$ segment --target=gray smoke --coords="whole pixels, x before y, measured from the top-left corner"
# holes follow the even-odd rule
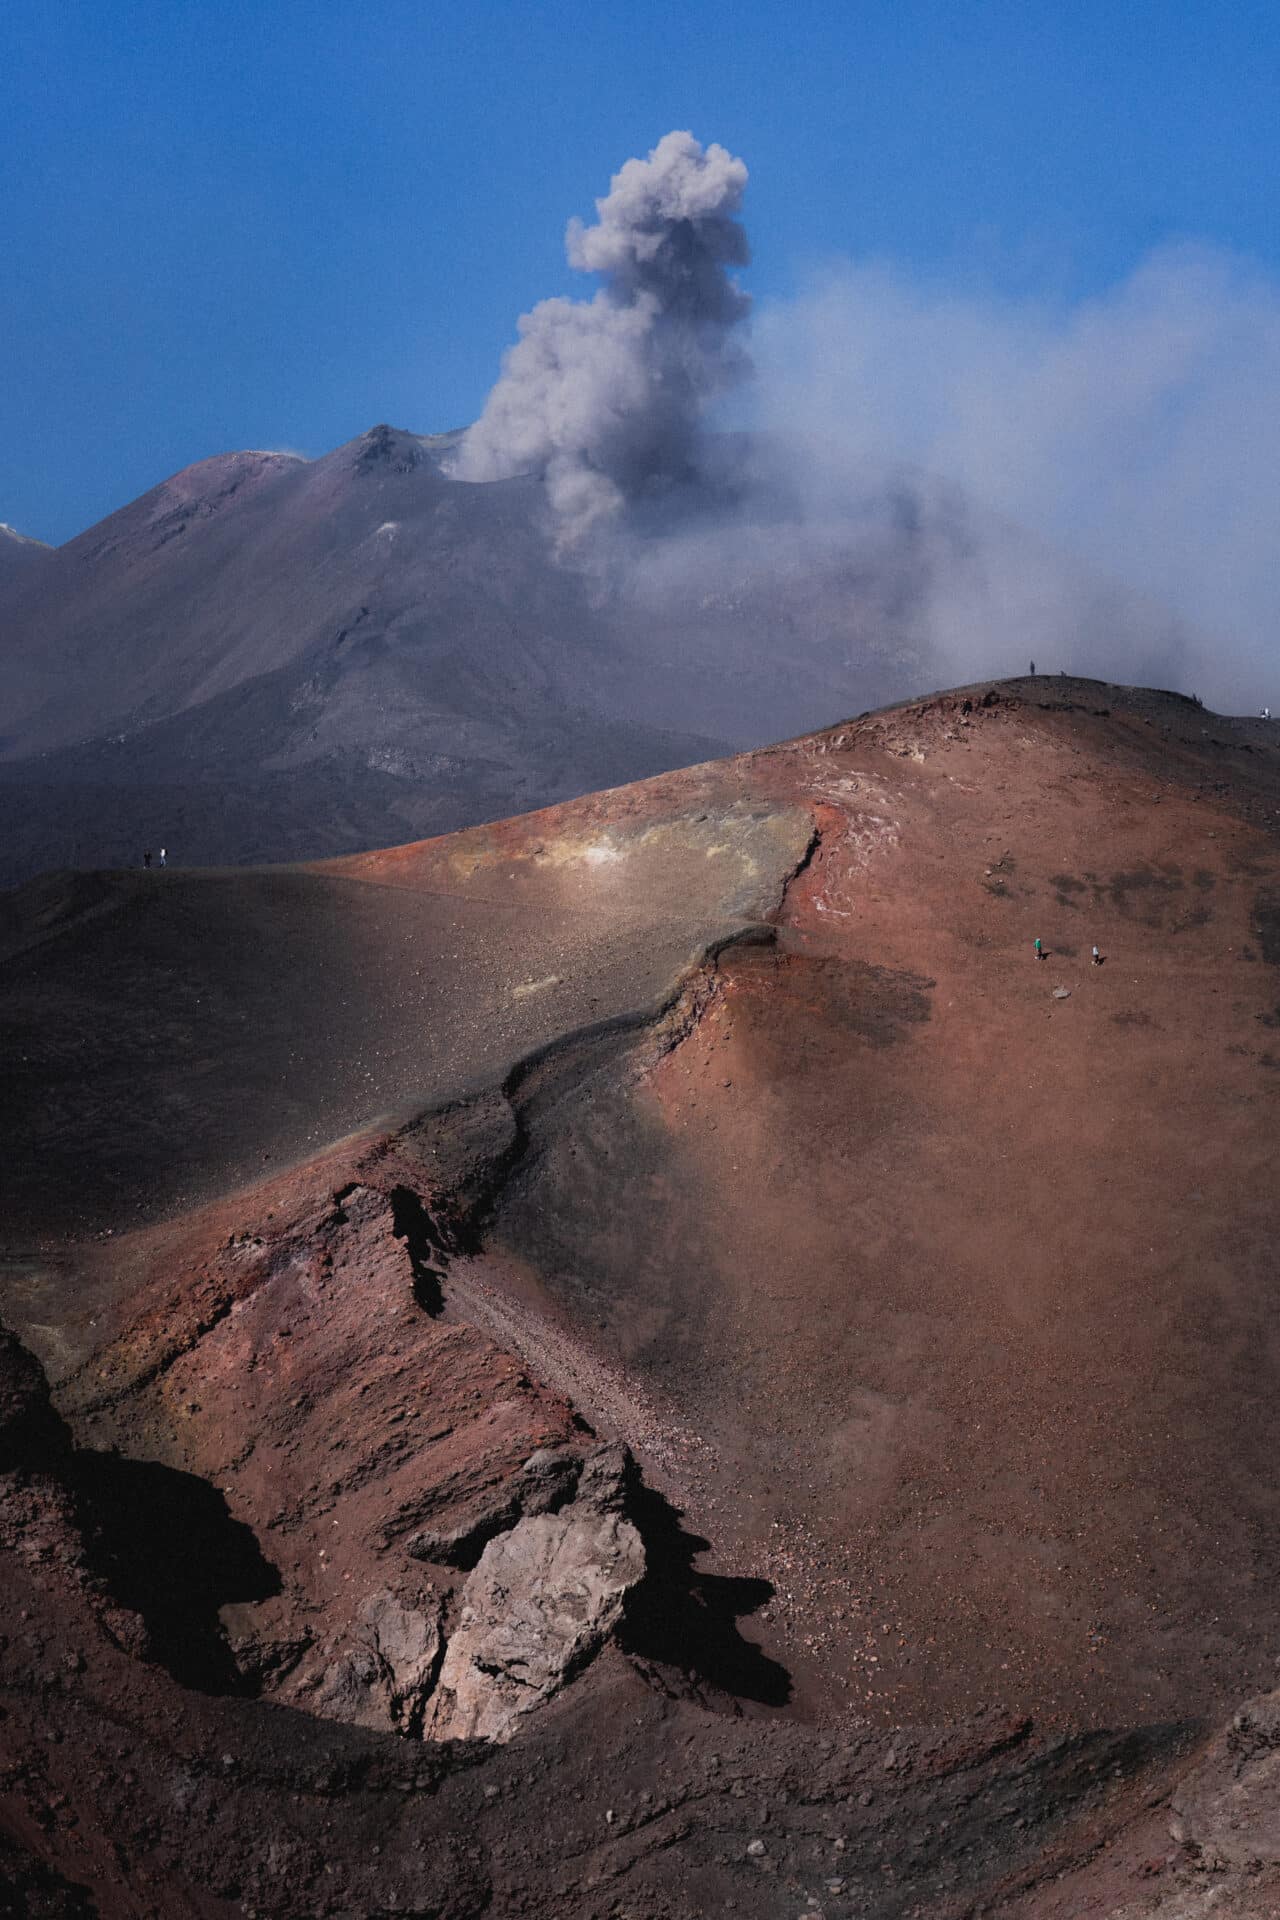
[[[590,301],[548,298],[519,320],[520,340],[508,353],[480,418],[462,440],[452,471],[459,480],[481,481],[539,473],[567,544],[626,504],[687,476],[695,465],[701,421],[709,404],[750,370],[740,335],[750,304],[730,274],[750,259],[746,237],[738,216],[748,175],[745,165],[716,143],[705,148],[688,132],[672,131],[643,159],[630,159],[612,179],[609,195],[596,201],[597,224],[570,221],[565,240],[569,262],[575,269],[600,275],[604,283]]]
[[[804,450],[792,465],[809,519],[828,521],[851,472],[907,467],[950,483],[970,508],[968,549],[937,565],[931,576],[927,624],[944,674],[960,678],[1014,668],[1027,659],[1115,678],[1162,679],[1226,708],[1247,711],[1280,695],[1276,608],[1280,601],[1280,439],[1273,427],[1280,405],[1280,284],[1251,261],[1222,250],[1188,244],[1158,249],[1114,284],[1083,300],[1013,299],[872,261],[834,262],[795,298],[766,308],[755,321],[759,423]]]
[[[475,481],[538,473],[556,514],[559,552],[606,602],[640,612],[653,649],[665,635],[681,668],[706,659],[709,728],[740,741],[811,724],[868,700],[1024,668],[1031,657],[1049,668],[1172,685],[1236,710],[1280,702],[1280,545],[1274,537],[1280,489],[1280,284],[1251,262],[1204,246],[1162,248],[1086,300],[1008,299],[968,278],[954,285],[871,260],[834,261],[753,315],[754,369],[741,342],[749,304],[731,275],[749,256],[739,214],[748,171],[722,148],[674,132],[617,174],[592,226],[569,225],[569,261],[604,281],[591,301],[546,300],[526,316],[481,418],[463,440],[454,473]],[[778,683],[812,687],[812,708],[761,717],[745,650],[765,631],[773,654],[756,687],[766,707]],[[753,371],[737,435],[709,432],[711,403]]]

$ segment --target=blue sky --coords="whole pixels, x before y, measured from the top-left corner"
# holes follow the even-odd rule
[[[250,0],[37,0],[6,12],[0,31],[0,519],[58,542],[196,457],[248,444],[320,452],[382,419],[428,432],[474,418],[522,309],[576,282],[563,260],[564,221],[606,190],[611,171],[675,126],[730,146],[752,169],[746,216],[755,255],[747,283],[762,306],[790,298],[831,257],[876,258],[952,292],[1079,303],[1120,280],[1152,249],[1190,236],[1280,273],[1279,8],[1238,0],[1234,4],[869,0],[841,4],[531,4]]]

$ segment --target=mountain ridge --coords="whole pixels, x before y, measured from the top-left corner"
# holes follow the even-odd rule
[[[782,1887],[824,1910],[1052,1920],[1083,1911],[1270,1914],[1280,1882],[1273,1822],[1277,1701],[1271,1655],[1280,1626],[1277,1349],[1272,1333],[1280,884],[1280,745],[1265,721],[1219,719],[1183,696],[1053,675],[950,689],[749,753],[442,837],[297,867],[50,875],[0,898],[0,1026],[11,1068],[0,1128],[8,1185],[0,1254],[8,1280],[0,1355],[0,1577],[15,1633],[0,1636],[19,1857],[59,1865],[122,1920],[143,1867],[166,1914],[190,1880],[284,1917],[316,1911],[318,1885],[352,1911],[423,1910],[595,1917],[605,1897],[646,1915],[725,1906],[766,1920]],[[465,1826],[474,1878],[458,1878],[448,1839]]]
[[[794,448],[740,434],[708,443],[705,473],[638,505],[594,545],[563,552],[540,477],[460,481],[448,469],[460,432],[423,436],[382,424],[315,459],[269,450],[224,453],[183,469],[57,550],[0,546],[0,649],[7,694],[0,758],[0,885],[52,866],[132,863],[150,845],[197,864],[322,857],[492,819],[792,735],[957,677],[942,638],[949,621],[983,658],[1044,649],[1018,625],[1048,618],[1057,665],[1122,660],[1149,678],[1174,670],[1180,644],[1176,621],[1079,571],[925,474],[872,474],[815,518]],[[1012,608],[1002,606],[1000,581],[1030,582]]]
[[[847,668],[828,632],[828,602],[850,603],[848,588],[790,588],[792,635],[778,652],[776,609],[766,591],[728,615],[698,608],[679,590],[679,614],[694,632],[671,632],[661,604],[633,604],[589,572],[555,561],[540,483],[532,477],[474,485],[448,479],[441,462],[459,435],[420,436],[381,425],[315,460],[270,451],[222,454],[184,469],[0,586],[0,639],[9,691],[0,767],[6,846],[0,881],[12,881],[68,857],[90,866],[132,859],[153,840],[200,861],[317,856],[505,814],[755,743],[859,702],[845,694],[894,692],[890,660]]]

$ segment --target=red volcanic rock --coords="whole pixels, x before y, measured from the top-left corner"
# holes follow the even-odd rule
[[[1203,1732],[1269,1683],[1280,1629],[1274,1261],[1280,770],[1263,735],[1168,697],[1066,682],[971,690],[527,819],[315,870],[49,891],[8,903],[0,1017],[18,1042],[5,1269],[16,1276],[0,1366],[0,1859],[31,1910],[131,1914],[668,1914],[724,1907],[908,1914],[1265,1911],[1276,1887],[1270,1702],[1215,1741]]]
[[[358,1167],[335,1189],[333,1165],[300,1173],[238,1203],[241,1231],[222,1237],[223,1208],[193,1223],[187,1267],[174,1270],[166,1235],[162,1277],[148,1269],[135,1298],[119,1312],[129,1331],[97,1353],[74,1388],[100,1435],[123,1447],[151,1451],[221,1490],[230,1513],[252,1528],[275,1572],[275,1590],[221,1609],[237,1668],[255,1684],[317,1712],[388,1727],[420,1723],[423,1693],[438,1664],[439,1618],[463,1568],[473,1565],[489,1535],[519,1518],[529,1456],[576,1439],[572,1411],[475,1327],[442,1317],[441,1287],[451,1259],[451,1231],[396,1179],[405,1167],[385,1153],[369,1185]],[[430,1576],[423,1529],[429,1523],[470,1549],[444,1554]]]

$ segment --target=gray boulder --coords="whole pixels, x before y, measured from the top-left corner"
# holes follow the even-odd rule
[[[646,1556],[638,1529],[621,1513],[625,1450],[601,1448],[584,1465],[576,1500],[559,1512],[530,1515],[489,1544],[463,1587],[460,1620],[450,1639],[424,1734],[434,1740],[481,1738],[503,1743],[517,1731],[521,1716],[550,1698],[593,1658],[620,1618],[626,1594],[644,1577]]]
[[[350,1634],[328,1655],[322,1679],[307,1703],[309,1710],[324,1717],[378,1730],[418,1733],[439,1663],[442,1641],[439,1603],[430,1598],[410,1607],[389,1590],[382,1589],[364,1599]]]

